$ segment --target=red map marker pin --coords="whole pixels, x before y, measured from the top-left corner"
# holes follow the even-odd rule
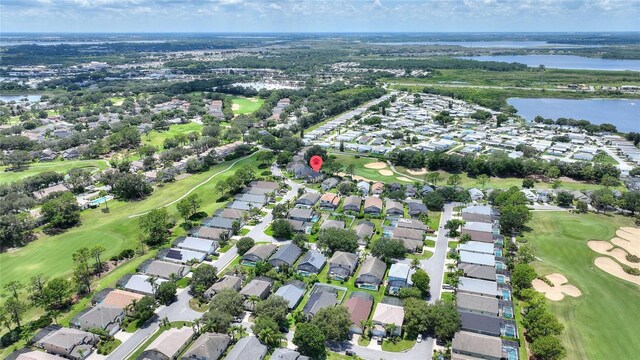
[[[323,158],[317,155],[313,155],[315,156],[312,156],[309,163],[310,163],[310,165],[315,172],[319,172],[320,169],[323,163]]]

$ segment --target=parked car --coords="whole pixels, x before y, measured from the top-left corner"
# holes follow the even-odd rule
[[[345,353],[345,355],[350,356],[354,356],[355,354],[356,353],[352,350],[346,350]]]
[[[380,337],[377,339],[377,343],[378,345],[382,345],[383,341],[383,339],[384,338]]]
[[[419,334],[416,341],[417,343],[421,343],[423,338],[422,335],[423,334]]]

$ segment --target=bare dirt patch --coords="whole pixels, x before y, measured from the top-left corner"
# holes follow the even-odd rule
[[[561,301],[566,295],[574,297],[578,297],[582,295],[581,291],[576,287],[574,285],[568,284],[568,280],[563,274],[555,273],[544,276],[555,286],[550,286],[545,282],[539,279],[534,279],[532,282],[534,289],[539,292],[544,293],[546,298],[553,301]]]
[[[421,168],[423,169],[409,169],[405,170],[411,175],[418,176],[425,175],[427,172],[426,168]]]
[[[368,163],[364,165],[365,168],[372,169],[377,169],[377,170],[381,169],[385,169],[387,166],[387,164],[383,162],[375,162],[371,163]]]
[[[379,173],[384,176],[392,176],[393,174],[394,173],[390,170],[386,170],[386,169],[384,170],[378,170]]]
[[[398,177],[397,180],[405,182],[412,182],[414,181],[406,177]]]
[[[636,276],[629,274],[625,272],[621,265],[614,260],[608,257],[599,257],[595,259],[594,264],[600,269],[616,277],[635,284],[640,286],[640,276]]]

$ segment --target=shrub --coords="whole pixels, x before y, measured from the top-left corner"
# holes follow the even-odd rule
[[[623,270],[627,273],[631,275],[638,276],[640,276],[640,270],[626,265],[622,264]]]
[[[637,256],[632,254],[627,254],[626,256],[626,260],[633,263],[639,263],[640,261],[640,257]]]

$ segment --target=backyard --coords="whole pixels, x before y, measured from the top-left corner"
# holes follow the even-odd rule
[[[526,234],[526,238],[536,251],[536,256],[541,259],[533,264],[540,276],[556,272],[562,274],[583,293],[581,297],[566,297],[560,301],[548,301],[550,308],[559,318],[566,328],[562,337],[569,359],[629,359],[637,357],[637,326],[640,322],[640,314],[637,310],[640,302],[640,289],[635,285],[612,276],[598,269],[593,263],[598,254],[590,250],[587,244],[588,239],[607,240],[612,238],[616,230],[622,226],[633,226],[632,218],[617,215],[577,214],[566,212],[534,212],[533,219],[528,223],[532,230]]]

